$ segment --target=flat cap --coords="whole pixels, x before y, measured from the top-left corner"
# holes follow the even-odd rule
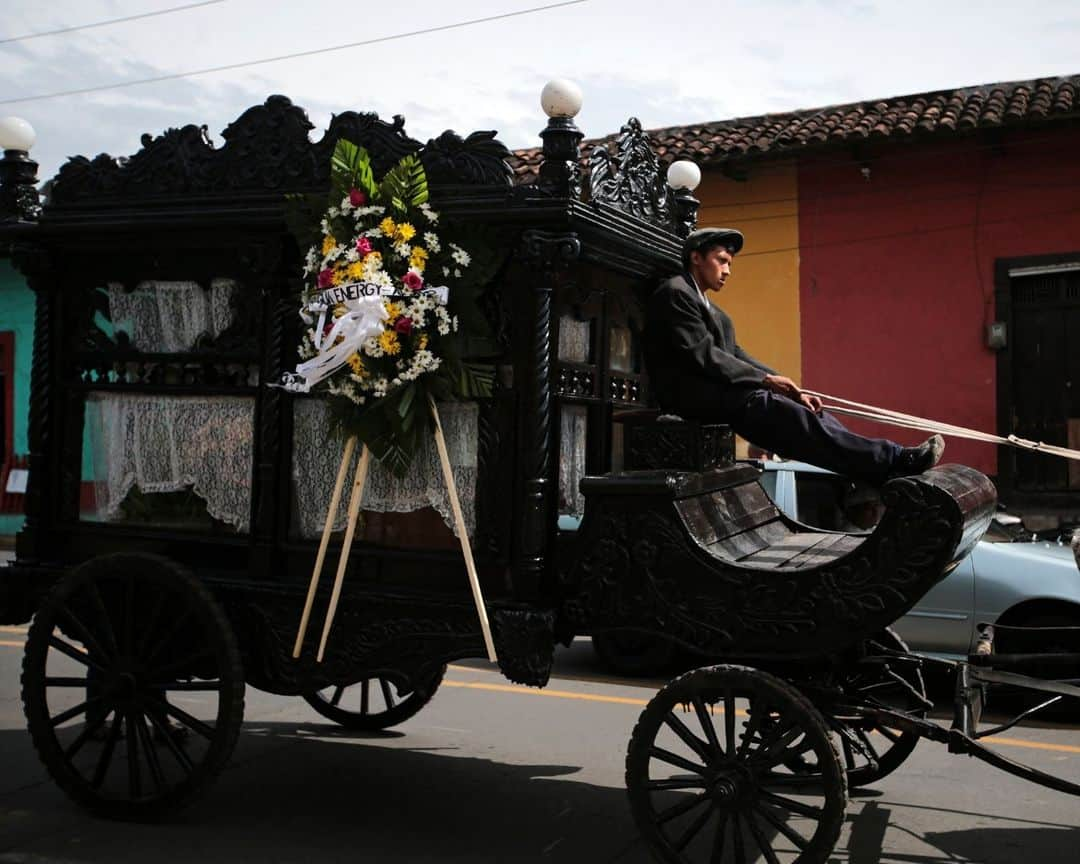
[[[735,255],[741,250],[744,242],[743,234],[736,229],[728,228],[707,227],[697,229],[689,234],[684,241],[682,252],[682,261],[684,268],[688,268],[691,254],[695,251],[702,251],[717,245],[722,245],[730,254]]]

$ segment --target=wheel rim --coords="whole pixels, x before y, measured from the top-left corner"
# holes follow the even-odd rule
[[[332,685],[305,695],[305,699],[320,715],[349,728],[379,730],[400,723],[417,713],[432,697],[442,680],[446,667],[441,667],[419,684],[402,682],[385,675],[375,675],[348,685]]]
[[[28,636],[24,670],[24,693],[31,734],[49,770],[63,787],[90,805],[121,815],[139,815],[125,808],[146,808],[181,797],[201,780],[208,767],[220,765],[231,750],[239,723],[243,686],[238,674],[239,660],[208,595],[193,593],[187,584],[169,578],[167,574],[122,567],[114,572],[73,574],[35,617]]]
[[[865,719],[857,723],[834,723],[840,743],[850,786],[861,786],[880,780],[896,769],[914,750],[920,739],[918,732],[900,732]],[[856,667],[842,685],[845,692],[856,701],[900,711],[916,718],[924,718],[928,712],[917,696],[926,699],[926,690],[920,664],[898,659],[893,662],[884,664],[871,663]],[[868,642],[865,648],[867,654],[888,656],[889,652],[908,653],[908,647],[894,631],[887,629]]]
[[[627,768],[627,782],[635,817],[645,839],[664,860],[675,862],[747,862],[757,860],[809,863],[826,859],[840,831],[846,799],[843,770],[821,716],[798,693],[775,679],[757,672],[727,671],[736,667],[718,667],[688,673],[661,691],[644,712],[632,739]],[[792,770],[784,763],[795,757],[814,768],[810,774]]]

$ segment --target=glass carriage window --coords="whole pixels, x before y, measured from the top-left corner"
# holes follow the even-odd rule
[[[215,278],[208,286],[192,281],[141,281],[131,290],[117,282],[107,285],[108,322],[97,321],[98,326],[115,341],[117,334],[124,333],[133,348],[145,352],[168,353],[186,352],[198,347],[201,342],[217,338],[235,322],[234,298],[240,286],[232,279]]]
[[[591,362],[591,333],[590,322],[586,320],[580,320],[569,314],[563,314],[559,320],[559,334],[558,359],[562,362],[587,364]]]
[[[634,360],[634,347],[633,334],[630,328],[625,326],[613,325],[609,331],[609,368],[613,371],[628,373],[636,372]]]
[[[109,391],[89,393],[86,400],[82,476],[82,518],[89,521],[201,528],[217,527],[245,534],[249,528],[253,458],[254,398],[246,396],[174,396]]]
[[[584,514],[584,498],[579,490],[579,484],[586,472],[586,449],[587,417],[588,411],[586,406],[562,404],[560,414],[559,492],[558,515],[579,518]]]

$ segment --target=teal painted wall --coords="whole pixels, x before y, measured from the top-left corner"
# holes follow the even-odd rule
[[[26,284],[24,279],[7,260],[0,260],[0,331],[13,331],[15,335],[14,417],[13,444],[15,454],[22,455],[28,453],[28,440],[27,435],[34,320],[34,294]],[[0,515],[0,535],[14,534],[21,526],[24,518],[20,515]]]

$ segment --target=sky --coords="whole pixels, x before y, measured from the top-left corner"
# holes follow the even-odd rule
[[[668,3],[631,0],[486,0],[369,2],[208,0],[5,0],[0,18],[0,115],[28,119],[38,134],[32,153],[44,181],[71,155],[129,155],[139,150],[141,136],[192,123],[206,126],[214,145],[221,146],[220,132],[246,109],[280,92],[307,111],[319,138],[333,114],[349,110],[405,115],[407,135],[424,142],[449,128],[462,134],[492,128],[510,148],[537,146],[545,122],[538,96],[547,80],[568,77],[580,86],[585,99],[576,123],[589,138],[609,134],[634,115],[648,128],[705,122],[979,84],[1080,73],[1080,3],[1070,0],[856,0],[758,0]],[[310,56],[47,99],[48,95],[313,51]],[[162,14],[33,38],[20,37],[150,13]],[[371,44],[336,50],[323,50],[365,41]]]

